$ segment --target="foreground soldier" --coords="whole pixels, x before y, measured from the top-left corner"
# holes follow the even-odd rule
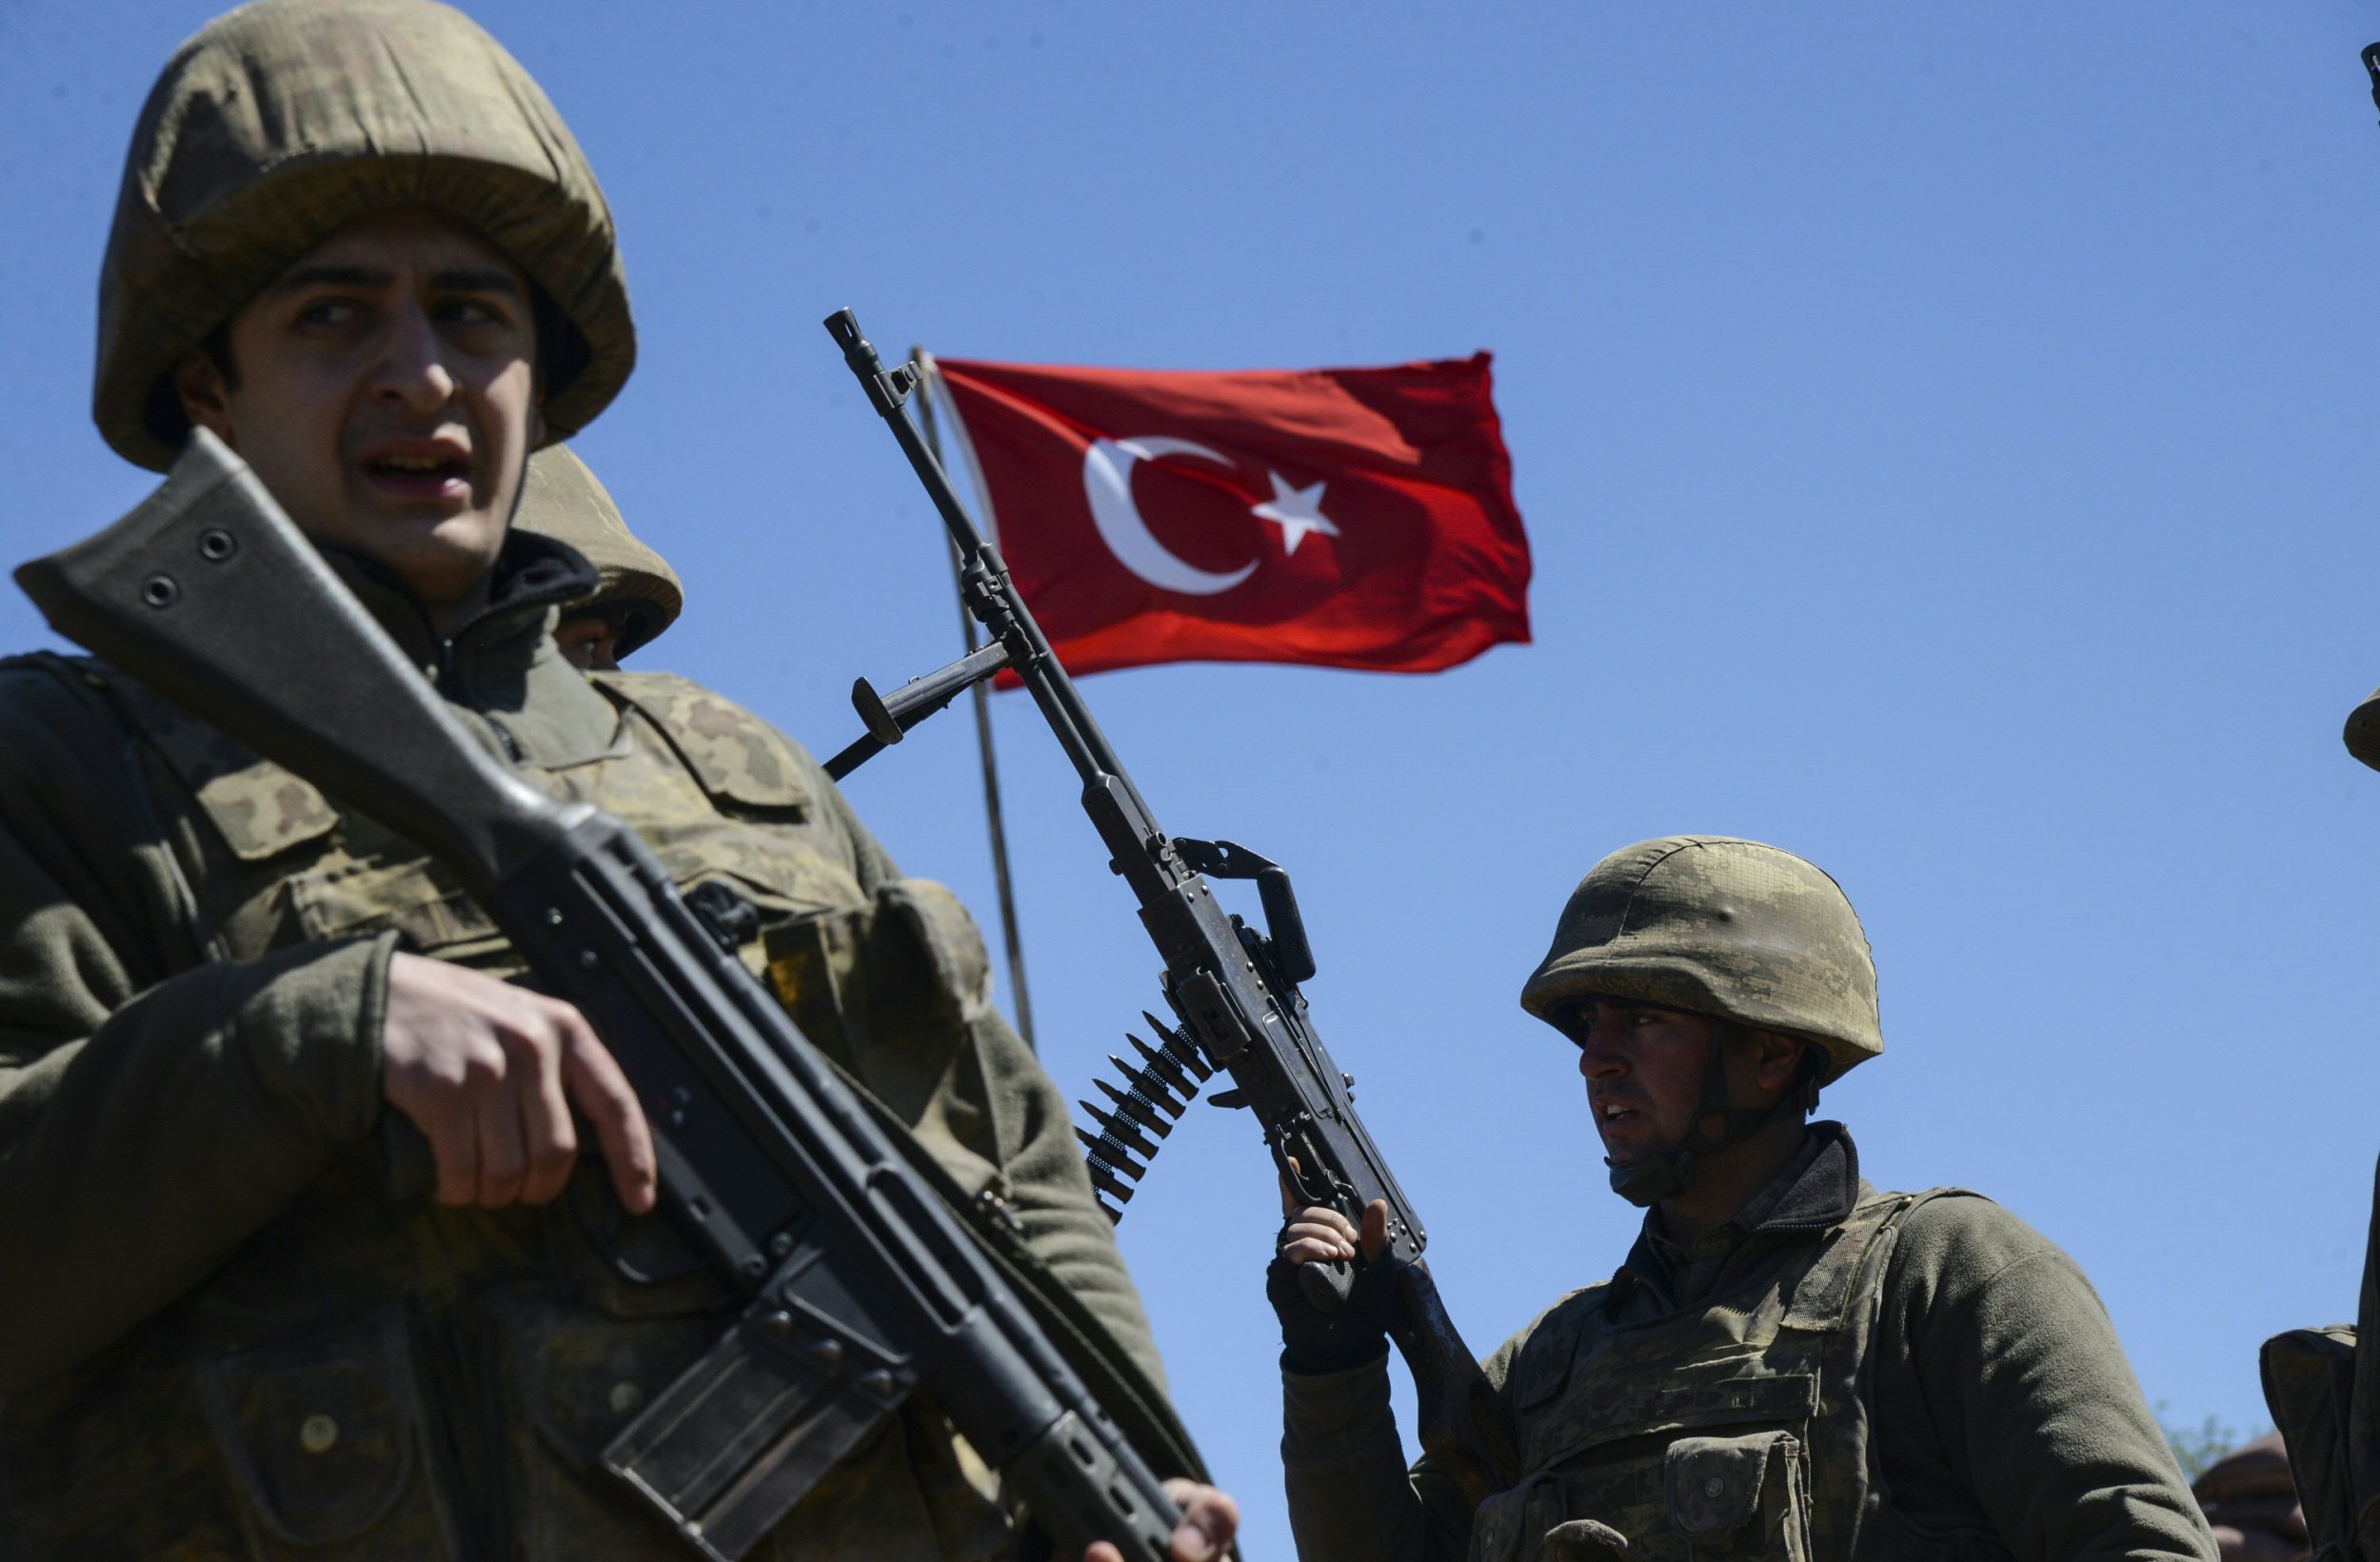
[[[1523,1479],[1466,1520],[1449,1482],[1425,1460],[1408,1473],[1389,1408],[1383,1340],[1361,1302],[1328,1317],[1304,1305],[1289,1267],[1378,1247],[1328,1209],[1305,1209],[1286,1227],[1268,1287],[1283,1321],[1287,1490],[1304,1562],[1628,1558],[2212,1558],[2214,1547],[2093,1294],[2071,1259],[2017,1219],[1973,1193],[1891,1194],[1868,1186],[1841,1125],[1804,1122],[1821,1086],[1881,1049],[1870,951],[1853,910],[1832,880],[1799,858],[1746,840],[1676,837],[1634,845],[1598,863],[1576,891],[1521,1002],[1573,1039],[1616,1192],[1648,1209],[1642,1236],[1612,1281],[1573,1293],[1484,1364],[1521,1454]]]
[[[569,447],[554,445],[537,452],[529,461],[514,527],[566,543],[593,566],[599,583],[592,596],[564,604],[551,633],[563,657],[581,671],[615,672],[624,659],[659,637],[677,620],[684,606],[683,584],[664,558],[634,536],[607,490]]]
[[[479,909],[420,854],[102,665],[38,656],[0,670],[0,1552],[28,1558],[683,1558],[689,1551],[602,1475],[595,1453],[717,1334],[726,1295],[651,1209],[654,1152],[641,1104],[576,1011],[500,980],[516,963]],[[272,0],[221,18],[179,53],[141,116],[104,273],[96,420],[120,454],[162,468],[194,422],[229,443],[471,727],[536,784],[625,818],[852,1074],[905,1122],[983,1221],[1014,1230],[1023,1281],[1072,1311],[1078,1370],[1153,1427],[1152,1457],[1196,1467],[1167,1411],[1145,1323],[1071,1144],[1063,1099],[990,1008],[981,940],[947,891],[901,876],[808,757],[760,721],[677,678],[581,678],[545,631],[555,607],[596,591],[597,574],[571,549],[508,526],[532,445],[576,431],[618,390],[635,350],[607,208],[567,132],[518,64],[457,11],[413,0],[325,6]],[[997,1483],[929,1406],[913,1400],[811,1493],[755,1554],[836,1559],[1007,1557],[1024,1541]],[[1204,1562],[1231,1533],[1229,1499],[1185,1483],[1177,1555]]]

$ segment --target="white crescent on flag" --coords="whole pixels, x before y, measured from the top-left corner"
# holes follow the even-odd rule
[[[1132,495],[1132,474],[1137,462],[1176,455],[1195,457],[1229,466],[1235,464],[1215,450],[1187,440],[1158,435],[1121,440],[1097,440],[1084,454],[1083,480],[1092,518],[1102,542],[1124,567],[1152,586],[1190,595],[1213,595],[1233,588],[1256,570],[1256,560],[1234,571],[1215,572],[1200,569],[1169,551],[1149,530]]]

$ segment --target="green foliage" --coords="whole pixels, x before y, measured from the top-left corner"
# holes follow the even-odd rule
[[[2195,1427],[2178,1426],[2168,1418],[2169,1402],[2160,1399],[2154,1407],[2160,1429],[2185,1477],[2192,1481],[2222,1457],[2243,1443],[2271,1432],[2269,1427],[2243,1433],[2211,1414]]]

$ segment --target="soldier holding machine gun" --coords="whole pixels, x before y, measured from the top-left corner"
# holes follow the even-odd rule
[[[808,1341],[809,1366],[896,1405],[766,1532],[735,1541],[660,1524],[605,1473],[617,1437],[736,1328],[796,1329],[788,1313],[754,1312],[704,1257],[750,1237],[782,1257],[797,1228],[690,1236],[722,1212],[698,1200],[667,1225],[647,1214],[710,1140],[671,1143],[684,1097],[641,1097],[580,1010],[512,982],[526,950],[442,860],[104,662],[34,656],[0,669],[0,1549],[23,1557],[684,1557],[700,1547],[820,1559],[1002,1558],[1033,1546],[1032,1513],[953,1426],[968,1410],[847,1369],[833,1336]],[[508,527],[531,448],[585,425],[627,377],[635,346],[608,209],[570,135],[518,63],[459,12],[421,0],[263,0],[214,22],[176,54],[139,121],[104,272],[96,421],[128,460],[164,469],[198,425],[236,450],[418,673],[522,794],[607,809],[642,836],[717,944],[702,980],[767,979],[840,1077],[845,1138],[892,1134],[916,1171],[870,1162],[879,1196],[932,1185],[950,1208],[897,1207],[902,1233],[981,1237],[922,1260],[971,1326],[1011,1295],[1030,1304],[1004,1335],[1065,1406],[1094,1394],[1158,1475],[1195,1477],[1137,1300],[1067,1134],[1063,1098],[984,1000],[987,969],[970,922],[944,891],[901,876],[815,764],[767,725],[688,682],[657,675],[585,679],[555,652],[551,612],[597,584],[578,553]],[[1126,1555],[1206,1562],[1231,1540],[1230,1500],[1180,1478],[1132,1538]],[[623,951],[674,950],[668,925],[620,931]],[[327,675],[292,643],[273,668],[287,682]],[[782,1079],[796,1040],[781,1022],[761,1072]],[[215,528],[197,556],[228,564],[244,532]],[[162,573],[142,589],[161,613],[180,590]]]
[[[1287,1279],[1293,1265],[1378,1251],[1378,1225],[1323,1206],[1293,1211],[1267,1285],[1283,1325],[1288,1495],[1304,1562],[1576,1562],[1610,1558],[2211,1558],[2214,1544],[2087,1281],[2070,1258],[2009,1213],[1965,1190],[1894,1194],[1868,1185],[1843,1125],[1805,1122],[1821,1087],[1882,1050],[1871,952],[1853,908],[1834,880],[1803,859],[1750,840],[1681,836],[1637,843],[1605,858],[1577,886],[1520,1001],[1572,1042],[1616,1194],[1647,1210],[1642,1236],[1613,1278],[1566,1296],[1497,1351],[1485,1368],[1521,1463],[1508,1489],[1475,1506],[1432,1457],[1407,1471],[1387,1400],[1381,1301],[1360,1278],[1351,1306],[1321,1314]],[[1532,1230],[1558,1234],[1563,1222],[1531,1210]]]

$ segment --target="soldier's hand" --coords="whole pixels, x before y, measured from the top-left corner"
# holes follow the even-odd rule
[[[1277,1245],[1279,1256],[1294,1267],[1309,1262],[1346,1261],[1356,1257],[1359,1248],[1365,1259],[1377,1257],[1386,1247],[1387,1206],[1384,1200],[1375,1200],[1367,1207],[1360,1230],[1339,1211],[1319,1206],[1285,1212],[1286,1221]]]
[[[649,1127],[626,1078],[576,1008],[458,965],[399,951],[391,957],[383,1051],[385,1098],[421,1130],[433,1151],[439,1202],[486,1208],[549,1201],[563,1191],[577,1158],[578,1136],[570,1109],[574,1104],[592,1126],[622,1203],[638,1214],[654,1203],[655,1157]]]
[[[1371,1264],[1387,1250],[1387,1205],[1374,1199],[1365,1209],[1360,1228],[1337,1210],[1320,1206],[1298,1207],[1285,1180],[1282,1187],[1284,1224],[1265,1277],[1265,1290],[1282,1331],[1284,1370],[1301,1374],[1325,1374],[1360,1366],[1383,1354],[1393,1291],[1390,1266]],[[1344,1304],[1330,1312],[1321,1311],[1305,1294],[1297,1273],[1306,1263],[1350,1262],[1362,1256]]]
[[[1216,1488],[1175,1477],[1164,1482],[1166,1492],[1182,1513],[1182,1522],[1175,1532],[1169,1547],[1172,1562],[1211,1562],[1221,1555],[1235,1535],[1240,1516],[1235,1500]],[[1121,1562],[1121,1553],[1114,1545],[1104,1542],[1093,1544],[1085,1553],[1084,1562]]]
[[[1344,1261],[1356,1257],[1359,1240],[1366,1260],[1376,1257],[1387,1247],[1387,1204],[1376,1198],[1366,1208],[1360,1232],[1341,1212],[1319,1205],[1299,1209],[1286,1176],[1278,1179],[1285,1223],[1277,1244],[1278,1256],[1293,1267],[1308,1262]],[[1295,1157],[1288,1158],[1292,1170],[1301,1167]]]

